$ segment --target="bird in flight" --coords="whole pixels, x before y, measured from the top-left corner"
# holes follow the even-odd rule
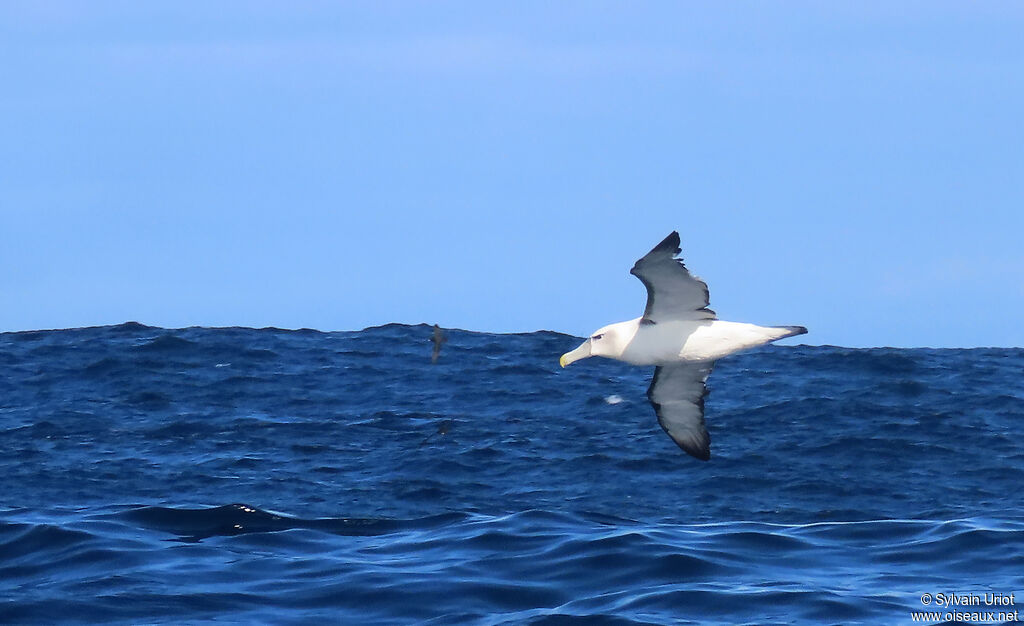
[[[448,341],[441,329],[437,324],[433,324],[433,334],[431,340],[433,344],[431,359],[431,364],[436,364],[439,358],[442,344]]]
[[[576,361],[593,356],[601,356],[639,365],[655,365],[655,372],[647,394],[662,428],[683,451],[706,462],[710,457],[710,439],[704,419],[704,399],[707,394],[706,381],[717,359],[781,339],[806,333],[807,329],[801,326],[764,327],[751,324],[718,320],[714,311],[708,309],[709,295],[707,284],[691,274],[677,255],[681,250],[678,232],[673,232],[637,262],[630,271],[646,286],[648,298],[643,317],[611,324],[597,330],[579,347],[561,356],[560,363],[563,368]]]

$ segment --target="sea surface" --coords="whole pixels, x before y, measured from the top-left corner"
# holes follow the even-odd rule
[[[108,327],[0,334],[0,623],[551,624],[913,624],[912,610],[1015,610],[1024,600],[1024,349],[859,349],[777,345],[721,360],[711,376],[707,410],[713,458],[706,463],[687,456],[662,432],[645,395],[652,371],[594,357],[560,370],[557,357],[580,342],[555,332],[504,335],[450,330],[437,364],[431,365],[430,326],[385,325],[356,332],[234,328],[164,329],[129,323]],[[938,599],[983,597],[1014,594],[1013,605],[942,608]]]

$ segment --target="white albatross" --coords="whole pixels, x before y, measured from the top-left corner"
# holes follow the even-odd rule
[[[706,461],[710,459],[710,439],[704,421],[704,399],[707,394],[706,381],[717,359],[781,339],[807,333],[806,327],[798,326],[768,327],[718,320],[714,311],[708,309],[709,295],[707,284],[691,274],[678,257],[680,240],[677,232],[673,232],[633,266],[630,272],[642,281],[649,293],[643,317],[609,325],[597,330],[579,347],[561,356],[561,367],[590,356],[601,356],[639,365],[655,365],[656,369],[647,394],[662,427],[681,449],[699,459]]]

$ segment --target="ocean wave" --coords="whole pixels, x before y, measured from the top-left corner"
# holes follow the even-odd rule
[[[167,594],[145,591],[172,585],[178,572],[190,572],[190,584],[204,586],[213,605],[231,604],[233,612],[265,611],[270,616],[312,616],[325,607],[353,621],[482,619],[485,614],[523,623],[563,616],[602,616],[606,621],[670,623],[685,614],[709,623],[734,623],[745,616],[813,622],[830,615],[849,624],[907,620],[924,580],[934,580],[934,566],[954,554],[964,576],[1008,576],[1015,560],[1024,557],[1024,524],[973,519],[946,522],[904,520],[784,525],[742,521],[707,524],[656,524],[591,515],[531,510],[500,516],[448,513],[408,519],[302,518],[239,504],[202,508],[128,506],[88,515],[66,513],[61,525],[20,521],[0,523],[0,568],[6,584],[28,585],[59,570],[65,573],[55,587],[66,590],[88,584],[120,589],[119,596],[136,619],[197,617],[204,614],[193,606],[167,607]],[[98,612],[106,607],[106,596],[84,597],[65,594],[45,609],[23,602],[15,615],[31,621],[59,608]],[[104,571],[105,583],[82,581],[97,570]],[[900,566],[900,578],[892,577],[891,565]],[[227,581],[231,581],[230,592],[217,591]],[[177,548],[173,545],[206,545],[202,548]],[[385,605],[366,601],[388,597]]]
[[[651,371],[595,358],[562,371],[556,358],[579,339],[551,332],[503,335],[449,329],[437,364],[431,364],[431,325],[388,325],[357,332],[231,328],[162,329],[132,323],[110,327],[0,334],[0,469],[5,488],[0,510],[0,621],[17,623],[83,621],[150,622],[550,623],[900,623],[921,606],[920,594],[945,589],[1021,592],[1020,563],[1024,561],[1024,450],[1016,433],[1024,408],[1024,350],[865,350],[804,346],[766,348],[721,361],[711,376],[705,414],[712,439],[712,461],[703,464],[684,455],[662,431],[645,396]]]

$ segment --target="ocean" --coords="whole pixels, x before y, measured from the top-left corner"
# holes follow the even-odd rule
[[[549,624],[890,624],[951,621],[954,611],[1013,611],[1024,602],[1024,349],[854,349],[825,346],[770,346],[720,361],[710,378],[706,412],[713,456],[707,464],[685,455],[662,431],[645,396],[652,370],[594,358],[561,370],[557,358],[581,340],[560,333],[495,334],[450,330],[437,364],[431,365],[431,327],[390,324],[354,332],[234,328],[163,329],[130,323],[115,326],[0,334],[0,623]]]

